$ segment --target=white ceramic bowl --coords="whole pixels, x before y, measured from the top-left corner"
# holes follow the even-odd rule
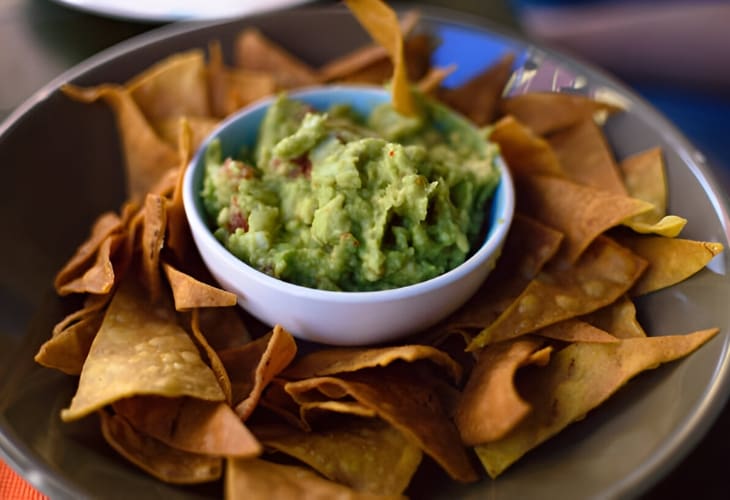
[[[237,294],[239,305],[268,325],[280,324],[294,335],[305,340],[334,345],[360,345],[386,342],[425,329],[460,307],[477,289],[494,266],[499,255],[514,213],[514,186],[508,170],[500,158],[497,163],[501,178],[492,198],[488,230],[483,244],[461,265],[437,277],[409,286],[381,291],[355,292],[325,291],[292,284],[272,277],[251,267],[233,255],[213,236],[199,195],[205,171],[205,150],[212,139],[220,138],[224,157],[236,151],[244,144],[253,144],[261,121],[272,98],[250,106],[225,120],[201,146],[187,169],[184,181],[184,205],[194,240],[205,264],[222,287]],[[327,86],[292,92],[290,96],[307,103],[321,111],[336,103],[347,103],[360,113],[367,115],[374,106],[389,99],[389,95],[379,87]]]

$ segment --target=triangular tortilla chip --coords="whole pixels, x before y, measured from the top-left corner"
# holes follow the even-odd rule
[[[202,361],[195,345],[188,335],[178,324],[174,310],[162,300],[159,305],[151,303],[141,287],[130,280],[120,285],[111,301],[102,324],[92,344],[81,374],[77,390],[69,408],[62,410],[61,416],[64,421],[76,420],[117,400],[137,395],[157,395],[169,397],[189,396],[212,401],[222,401],[224,396],[212,371]]]
[[[717,255],[725,248],[720,242],[708,242],[666,237],[631,234],[627,232],[614,235],[617,241],[648,261],[649,266],[646,272],[631,290],[631,294],[635,296],[645,294],[662,289],[683,281],[701,270]]]
[[[176,310],[183,311],[207,307],[225,307],[237,305],[237,296],[230,292],[221,289],[200,281],[187,274],[176,269],[163,261],[162,266],[166,275],[172,291]]]
[[[549,137],[549,141],[559,160],[563,169],[571,179],[578,183],[620,195],[628,195],[620,171],[604,135],[599,126],[591,119],[585,119],[577,124],[554,134]]]
[[[107,102],[114,112],[123,145],[126,167],[128,195],[133,200],[141,201],[158,181],[173,167],[177,165],[178,158],[174,148],[158,136],[128,92],[124,88],[114,85],[104,85],[86,89],[67,84],[61,88],[64,93],[74,99],[88,103],[103,99]]]
[[[576,260],[597,236],[628,218],[651,209],[652,205],[644,201],[579,184],[566,179],[540,175],[521,177],[518,181],[518,209],[563,233],[565,237],[561,254],[571,261]]]
[[[488,344],[534,332],[547,326],[594,311],[613,302],[627,292],[637,280],[647,266],[646,261],[604,236],[600,236],[586,251],[578,261],[570,267],[559,261],[554,263],[529,284],[516,300],[491,324],[477,335],[469,346],[468,350],[475,350]]]
[[[452,89],[444,89],[439,94],[439,98],[453,108],[466,116],[476,125],[483,126],[492,122],[497,114],[497,105],[507,83],[513,71],[514,54],[508,53],[501,57],[498,61],[459,87]]]
[[[627,297],[623,296],[613,303],[607,306],[582,317],[581,319],[605,331],[618,338],[623,338],[646,337],[646,333],[639,323],[636,317],[636,308],[633,302]]]
[[[107,443],[128,460],[148,473],[164,482],[176,484],[193,484],[210,482],[218,480],[222,473],[222,462],[220,458],[191,453],[172,448],[153,438],[136,431],[124,418],[118,415],[110,415],[107,411],[99,411],[102,433]]]
[[[300,403],[343,398],[347,396],[376,411],[379,417],[388,422],[414,442],[418,443],[422,450],[439,463],[450,476],[457,481],[466,482],[475,481],[477,477],[461,444],[457,430],[446,414],[438,396],[428,384],[423,384],[418,375],[400,367],[388,366],[388,367],[355,372],[334,377],[318,377],[287,383],[284,388]]]
[[[318,500],[325,499],[348,500],[372,500],[373,495],[358,493],[347,487],[324,478],[308,468],[297,466],[279,464],[259,459],[229,459],[227,463],[225,478],[225,498],[232,499],[263,500],[269,500],[273,498],[295,498],[301,500]]]
[[[265,446],[293,457],[308,465],[328,479],[347,486],[359,492],[380,495],[401,495],[408,485],[422,458],[421,450],[403,436],[401,432],[379,419],[349,419],[324,429],[310,432],[287,426],[269,426],[254,429],[255,433]]]
[[[504,114],[510,114],[530,128],[534,133],[542,136],[574,125],[584,120],[591,119],[598,113],[608,114],[617,112],[621,109],[612,104],[596,100],[587,96],[562,92],[531,92],[524,94],[509,97],[502,101],[500,107]]]
[[[515,372],[530,361],[533,354],[543,345],[544,341],[536,337],[526,337],[512,341],[502,342],[488,346],[479,353],[476,364],[459,399],[454,418],[463,443],[472,446],[501,438],[527,416],[531,409],[519,394],[514,384]]]
[[[508,115],[498,120],[489,131],[489,140],[499,145],[500,153],[512,172],[518,175],[543,174],[566,177],[565,173],[556,154],[547,140],[537,135],[526,126],[512,116]]]
[[[603,330],[584,321],[577,319],[571,318],[566,320],[550,325],[535,332],[535,335],[568,343],[579,342],[612,343],[619,342],[618,338]]]
[[[233,393],[233,404],[236,412],[241,419],[245,421],[251,414],[257,405],[262,393],[271,380],[289,365],[296,355],[297,347],[293,337],[283,328],[279,325],[275,325],[274,329],[268,334],[246,345],[225,350],[218,353],[230,377]]]
[[[533,407],[532,413],[504,438],[493,442],[479,445],[475,449],[488,474],[494,478],[528,451],[554,435],[574,421],[581,419],[590,411],[602,403],[633,377],[643,371],[687,355],[705,343],[717,333],[718,328],[680,335],[625,339],[613,344],[580,343],[571,345],[556,353],[548,366],[534,372],[529,380],[521,379],[520,389],[523,396]]]
[[[222,457],[252,458],[259,455],[262,450],[261,445],[226,403],[212,402],[189,398],[167,398],[152,396],[139,396],[114,402],[113,407],[115,412],[123,417],[138,431],[156,439],[173,448],[198,454]]]

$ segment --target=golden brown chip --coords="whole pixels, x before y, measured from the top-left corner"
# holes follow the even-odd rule
[[[384,61],[388,63],[388,78],[392,73],[392,66],[388,58],[388,54],[383,46],[375,44],[371,44],[352,51],[340,57],[331,60],[318,69],[320,81],[327,82],[345,79],[361,72],[367,68]],[[420,18],[419,12],[415,10],[410,10],[404,14],[400,22],[401,30],[405,38],[414,29]],[[411,59],[411,55],[407,54],[405,63],[409,63]],[[408,39],[405,42],[407,52]]]
[[[530,379],[521,378],[520,392],[533,407],[533,411],[511,432],[502,439],[479,445],[475,449],[488,474],[493,478],[497,476],[528,451],[551,437],[571,423],[582,418],[591,410],[602,403],[636,374],[687,355],[705,343],[717,333],[718,328],[680,335],[624,339],[614,344],[581,343],[573,344],[556,353],[547,367],[535,371]]]
[[[150,193],[145,197],[144,214],[144,219],[141,246],[142,278],[142,282],[146,286],[153,301],[159,300],[161,294],[160,253],[163,248],[167,223],[166,200],[161,196]]]
[[[165,119],[187,116],[207,117],[211,115],[209,104],[205,67],[205,58],[202,50],[196,49],[191,51],[177,53],[160,61],[136,76],[125,85],[127,89],[139,108],[151,124]]]
[[[531,410],[530,405],[522,399],[513,383],[516,371],[530,361],[531,357],[545,342],[537,337],[527,337],[488,346],[479,353],[476,364],[459,399],[454,418],[463,443],[471,446],[499,439],[517,425]]]
[[[195,151],[200,145],[214,130],[220,123],[219,118],[207,117],[187,116],[183,119],[187,120],[191,133],[191,140],[192,150]],[[161,138],[174,147],[179,147],[180,133],[179,135],[181,117],[171,117],[158,120],[152,123],[155,129]]]
[[[495,320],[538,274],[546,263],[555,255],[563,238],[562,234],[529,217],[516,213],[505,242],[503,251],[493,271],[474,296],[445,322],[444,328],[448,329],[473,327],[483,329]]]
[[[222,459],[186,452],[172,448],[153,438],[137,432],[124,418],[118,415],[111,415],[103,410],[98,412],[101,420],[101,427],[102,433],[107,443],[128,460],[151,475],[167,483],[180,484],[191,484],[211,482],[220,479],[222,472]]]
[[[550,136],[549,141],[558,158],[563,169],[571,179],[578,183],[620,195],[627,195],[627,191],[624,185],[621,174],[612,152],[600,127],[591,119],[585,119],[577,124]]]
[[[628,157],[619,164],[629,196],[649,202],[654,206],[651,210],[633,217],[624,223],[637,232],[658,234],[669,237],[674,237],[678,235],[687,223],[686,219],[672,215],[666,215],[667,192],[664,163],[660,148],[653,148]]]
[[[513,71],[514,54],[508,52],[498,61],[458,88],[450,89],[444,89],[439,94],[440,99],[453,108],[466,116],[479,126],[487,125],[493,121],[497,113],[497,105],[507,83]]]
[[[489,132],[489,139],[499,145],[501,155],[512,172],[518,175],[544,174],[565,177],[566,175],[561,166],[557,156],[547,140],[537,135],[531,130],[512,116],[508,115],[497,121]]]
[[[581,319],[619,338],[646,337],[646,333],[637,320],[636,315],[636,308],[634,304],[627,296],[619,298],[616,302],[582,317]]]
[[[176,269],[163,261],[162,266],[166,275],[172,291],[176,310],[183,311],[199,308],[210,307],[223,307],[234,306],[237,302],[237,298],[235,294],[200,281],[187,274]]]
[[[373,499],[373,495],[359,493],[347,487],[324,478],[310,469],[298,466],[279,464],[259,459],[229,459],[227,463],[225,478],[225,498],[232,499],[269,500],[273,498],[294,498],[304,500],[320,500],[324,499],[347,500]]]
[[[296,427],[309,431],[314,427],[318,419],[324,418],[334,415],[332,414],[348,415],[366,418],[374,418],[378,416],[376,411],[356,401],[352,401],[330,400],[331,401],[315,401],[304,403],[299,406],[299,420]]]
[[[80,375],[85,361],[94,338],[101,326],[105,311],[98,309],[90,313],[85,314],[82,318],[63,329],[46,341],[40,348],[33,360],[44,366],[56,369],[70,375]]]
[[[535,134],[544,135],[572,126],[585,120],[591,119],[598,113],[614,113],[621,110],[617,106],[581,95],[558,92],[531,92],[525,94],[513,96],[505,99],[501,102],[501,109],[504,114],[512,115],[531,129]]]
[[[392,103],[395,110],[399,113],[406,116],[413,116],[417,112],[408,80],[404,50],[403,35],[395,11],[381,0],[345,0],[346,5],[362,26],[376,42],[386,50],[393,64],[393,74],[391,84]]]
[[[189,398],[168,398],[152,396],[139,396],[118,401],[113,404],[114,411],[121,416],[137,431],[156,439],[172,448],[198,454],[221,457],[251,458],[259,455],[262,450],[258,441],[226,403],[212,402]]]
[[[242,69],[270,74],[274,78],[277,88],[282,89],[294,88],[303,86],[312,85],[318,82],[318,76],[315,70],[269,39],[265,35],[255,28],[246,28],[236,39],[234,48],[235,52],[235,66]]]
[[[149,301],[142,288],[132,281],[126,281],[119,286],[110,304],[103,322],[92,344],[81,373],[77,390],[69,408],[62,410],[61,417],[65,422],[78,419],[120,399],[140,395],[157,395],[169,397],[189,396],[212,401],[221,401],[225,398],[212,371],[202,361],[196,347],[188,335],[178,324],[174,309],[164,301],[154,304]]]
[[[58,290],[59,295],[64,295],[75,293],[108,294],[111,290],[115,283],[116,276],[112,260],[115,253],[122,244],[126,236],[122,233],[114,233],[107,236],[102,242],[98,249],[95,262],[84,271],[82,275],[63,284]]]
[[[571,261],[576,260],[597,236],[628,218],[651,209],[651,204],[640,200],[583,185],[564,179],[540,175],[521,177],[518,182],[518,209],[565,234],[561,254]]]
[[[497,319],[474,338],[468,349],[474,350],[491,343],[534,332],[541,328],[594,311],[613,302],[627,292],[637,280],[647,266],[647,262],[605,236],[598,237],[576,263],[569,267],[559,261],[544,270]]]
[[[276,80],[269,72],[229,68],[224,64],[222,50],[219,42],[215,41],[209,44],[209,61],[207,69],[208,81],[212,111],[214,116],[222,118],[236,111],[251,102],[272,94],[276,91]]]
[[[178,159],[175,149],[158,136],[126,89],[115,85],[103,85],[86,89],[67,84],[62,87],[62,91],[73,99],[88,103],[103,99],[109,104],[115,115],[118,130],[122,140],[126,167],[128,196],[133,200],[140,201],[171,168],[177,166]]]
[[[451,65],[444,67],[436,67],[430,68],[428,72],[417,82],[417,87],[420,92],[424,94],[430,94],[436,91],[441,85],[443,81],[457,69],[457,65]]]
[[[225,396],[225,401],[230,405],[233,399],[232,386],[230,379],[223,363],[217,353],[212,347],[208,341],[205,334],[200,328],[199,313],[199,309],[193,309],[190,320],[190,328],[193,338],[201,353],[205,355],[205,361],[215,375],[221,389]]]
[[[410,363],[422,360],[428,360],[444,370],[456,384],[460,381],[462,373],[462,367],[445,353],[433,347],[425,345],[402,345],[398,346],[375,348],[327,348],[316,351],[299,358],[280,375],[284,378],[301,379],[358,371],[363,369],[386,366],[397,361],[404,361]]]
[[[454,480],[468,482],[478,479],[462,446],[456,428],[445,412],[437,393],[428,385],[423,383],[418,374],[400,367],[390,366],[382,368],[355,372],[334,377],[330,376],[313,378],[287,383],[284,388],[301,404],[313,401],[341,399],[347,396],[376,411],[379,417],[386,421],[400,431],[436,461]]]
[[[646,272],[631,290],[632,295],[641,295],[665,288],[680,282],[695,274],[705,267],[716,255],[723,251],[724,247],[721,243],[713,242],[708,242],[658,236],[638,235],[627,233],[616,235],[617,241],[648,261],[649,265]]]
[[[112,212],[105,212],[97,218],[93,225],[89,236],[76,250],[74,254],[57,274],[55,278],[54,285],[56,290],[59,295],[64,295],[71,292],[64,292],[64,286],[83,275],[95,259],[98,252],[104,241],[111,235],[122,230],[123,225],[121,220],[118,215]]]
[[[308,465],[328,479],[347,486],[359,492],[381,495],[401,495],[408,485],[422,458],[421,450],[404,437],[401,432],[379,419],[349,419],[329,428],[310,432],[287,426],[269,426],[253,430],[265,446],[291,456]]]
[[[274,329],[268,334],[246,345],[225,350],[218,353],[230,377],[233,393],[233,402],[235,411],[244,422],[251,414],[257,405],[262,393],[271,380],[289,365],[296,355],[297,347],[293,337],[283,328],[279,325],[275,325]]]
[[[616,343],[620,340],[608,332],[579,319],[572,318],[551,325],[536,331],[535,334],[543,337],[569,343],[576,342]]]
[[[240,314],[238,308],[231,307],[229,308],[218,308],[202,309],[198,311],[199,321],[200,327],[210,345],[217,351],[240,346],[249,343],[252,339],[250,334]]]

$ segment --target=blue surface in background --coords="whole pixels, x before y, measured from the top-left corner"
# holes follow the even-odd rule
[[[730,95],[718,95],[700,90],[635,82],[626,82],[627,86],[649,101],[673,123],[707,159],[709,165],[717,171],[719,179],[730,190],[730,142],[728,120],[730,113]],[[484,34],[458,27],[444,26],[439,28],[437,35],[441,42],[434,54],[434,63],[441,66],[447,66],[456,59],[460,61],[457,70],[444,81],[445,86],[453,87],[463,83],[500,59],[510,45],[509,39],[505,39],[485,37]],[[519,55],[515,63],[519,67],[524,61],[527,55],[516,50]]]

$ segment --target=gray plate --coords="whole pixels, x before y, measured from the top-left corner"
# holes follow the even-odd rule
[[[54,498],[220,498],[220,484],[188,488],[168,486],[151,479],[111,451],[101,440],[94,417],[69,425],[61,424],[57,412],[67,405],[74,390],[75,379],[34,365],[32,357],[53,326],[74,304],[55,297],[51,289],[52,276],[82,240],[95,216],[104,210],[119,208],[124,196],[120,152],[112,117],[104,105],[90,106],[71,102],[57,91],[66,80],[83,85],[123,81],[168,54],[219,39],[227,47],[242,26],[253,24],[315,66],[368,40],[347,13],[339,9],[310,8],[236,21],[173,25],[142,36],[99,54],[52,82],[8,118],[0,129],[0,164],[4,170],[0,193],[2,243],[0,250],[0,357],[0,449],[5,457],[35,485]],[[730,389],[729,345],[730,341],[730,282],[725,274],[730,253],[726,252],[706,270],[681,285],[641,300],[640,319],[651,334],[681,333],[718,325],[723,331],[691,357],[637,377],[604,406],[524,458],[497,480],[462,486],[451,483],[439,471],[427,466],[417,475],[410,493],[417,497],[562,498],[610,497],[635,495],[652,485],[693,447],[719,413]],[[511,91],[550,89],[575,92],[608,93],[628,104],[629,111],[610,120],[606,128],[618,158],[657,145],[665,149],[672,210],[690,220],[683,236],[728,243],[728,214],[718,187],[700,156],[665,119],[624,87],[599,72],[553,52],[534,47],[471,18],[428,9],[423,24],[443,38],[444,45],[435,56],[439,62],[459,62],[460,68],[452,83],[462,80],[509,49],[517,53],[521,65]]]

